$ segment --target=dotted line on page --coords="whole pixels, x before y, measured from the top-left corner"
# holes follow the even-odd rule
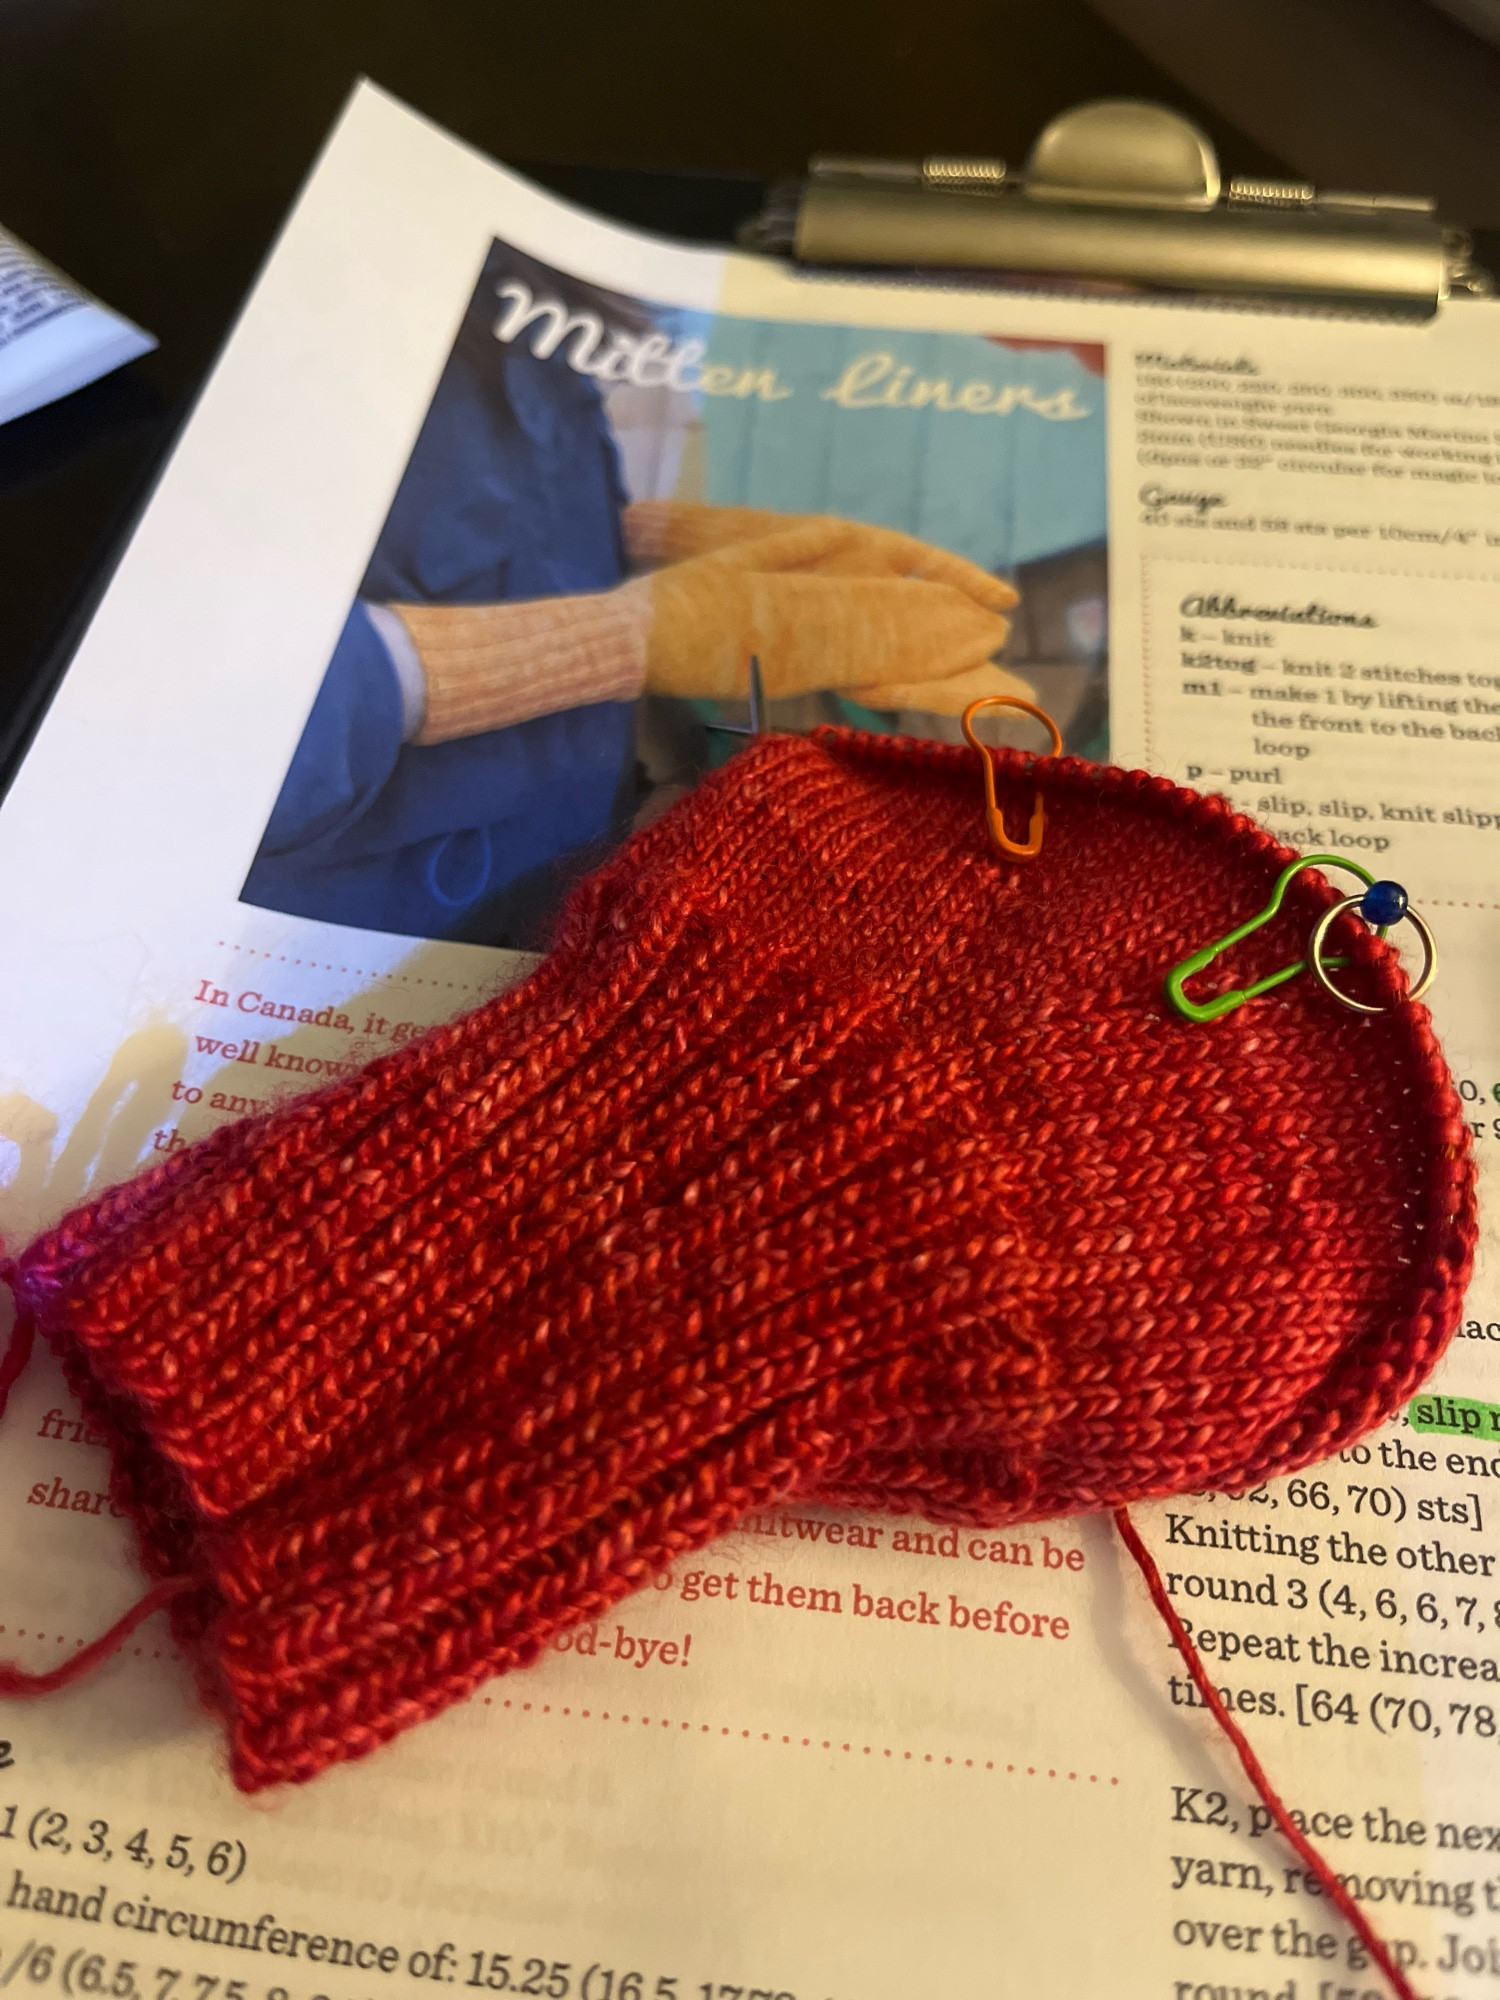
[[[879,1745],[776,1733],[679,1719],[584,1708],[485,1696],[484,1706],[501,1706],[514,1712],[564,1716],[576,1721],[612,1722],[718,1736],[756,1746],[815,1748],[871,1757],[878,1755],[894,1761],[996,1772],[1003,1767],[996,1760],[954,1756]],[[1055,1767],[1025,1766],[1005,1762],[1003,1770],[1007,1774],[1098,1784],[1106,1781],[1097,1774]],[[1119,1786],[1118,1776],[1106,1779],[1109,1786]]]
[[[162,1650],[136,1646],[128,1650],[133,1657],[160,1660],[163,1656]],[[56,1644],[63,1645],[71,1643],[76,1651],[89,1642],[82,1638],[69,1639],[67,1635],[53,1635]],[[41,1631],[31,1631],[29,1636],[38,1641],[46,1641],[49,1635]],[[28,1628],[15,1628],[13,1636],[23,1638],[28,1637]],[[0,1623],[0,1636],[7,1636],[8,1628]],[[125,1656],[127,1649],[121,1648],[118,1657]]]
[[[534,1702],[510,1698],[484,1696],[483,1706],[501,1706],[516,1713],[554,1714],[577,1721],[585,1720],[660,1728],[711,1735],[746,1743],[783,1747],[817,1748],[905,1762],[995,1772],[1001,1768],[997,1761],[876,1745],[775,1733],[671,1718]],[[1007,1761],[1003,1767],[1005,1774],[1098,1784],[1104,1782],[1099,1775],[1054,1767],[1022,1766]],[[162,1659],[162,1650],[137,1646],[129,1650],[134,1658]],[[47,1633],[18,1628],[13,1636],[45,1641]],[[58,1646],[69,1643],[66,1635],[53,1635]],[[71,1640],[76,1650],[86,1643],[82,1638]],[[1119,1786],[1119,1777],[1111,1776],[1107,1781],[1110,1786]],[[0,1636],[7,1635],[7,1627],[0,1624]]]
[[[424,978],[413,974],[340,965],[276,953],[221,939],[217,941],[217,947],[285,964],[414,986],[425,986],[472,994],[480,990],[470,982]]]

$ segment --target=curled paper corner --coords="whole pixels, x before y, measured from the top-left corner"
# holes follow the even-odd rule
[[[0,227],[0,425],[61,398],[156,348],[156,339],[85,292],[5,229]]]

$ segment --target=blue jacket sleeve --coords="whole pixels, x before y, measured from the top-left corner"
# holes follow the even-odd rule
[[[532,943],[569,878],[628,820],[635,805],[634,714],[630,704],[600,703],[436,746],[404,744],[399,680],[363,602],[355,602],[241,893],[245,900],[298,915],[418,936]],[[615,444],[597,380],[571,365],[566,351],[539,353],[524,339],[505,346],[493,336],[495,284],[524,258],[498,244],[486,265],[370,562],[360,596],[365,602],[486,603],[611,588],[624,573],[620,518],[625,496]],[[535,287],[559,282],[537,268],[528,280]]]
[[[537,942],[528,921],[518,932],[508,885],[532,883],[520,904],[541,916],[558,891],[545,881],[563,856],[588,853],[605,838],[620,813],[622,773],[629,768],[633,726],[631,707],[613,702],[559,712],[515,727],[432,747],[403,744],[399,683],[382,641],[362,606],[357,603],[345,626],[241,894],[248,902],[312,918],[421,936]]]
[[[394,667],[363,606],[358,600],[349,614],[263,836],[261,855],[277,857],[298,849],[326,848],[355,827],[374,805],[395,768],[402,746],[402,703]]]

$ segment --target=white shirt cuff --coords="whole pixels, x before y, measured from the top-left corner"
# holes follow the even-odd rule
[[[421,729],[425,717],[427,697],[426,679],[415,645],[407,628],[396,612],[388,605],[365,602],[364,607],[371,625],[383,644],[392,665],[400,696],[403,743],[411,742]]]

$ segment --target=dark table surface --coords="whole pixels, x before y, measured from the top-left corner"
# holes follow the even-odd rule
[[[366,74],[457,134],[563,193],[619,218],[696,241],[724,241],[757,206],[766,177],[800,170],[812,152],[1024,154],[1055,113],[1095,96],[1148,96],[1189,113],[1210,133],[1227,172],[1296,174],[1324,183],[1436,193],[1451,220],[1500,227],[1500,50],[1427,0],[887,0],[693,0],[421,0],[0,0],[0,221],[159,338],[158,351],[114,376],[0,430],[0,771],[24,739],[303,176],[356,77]]]

